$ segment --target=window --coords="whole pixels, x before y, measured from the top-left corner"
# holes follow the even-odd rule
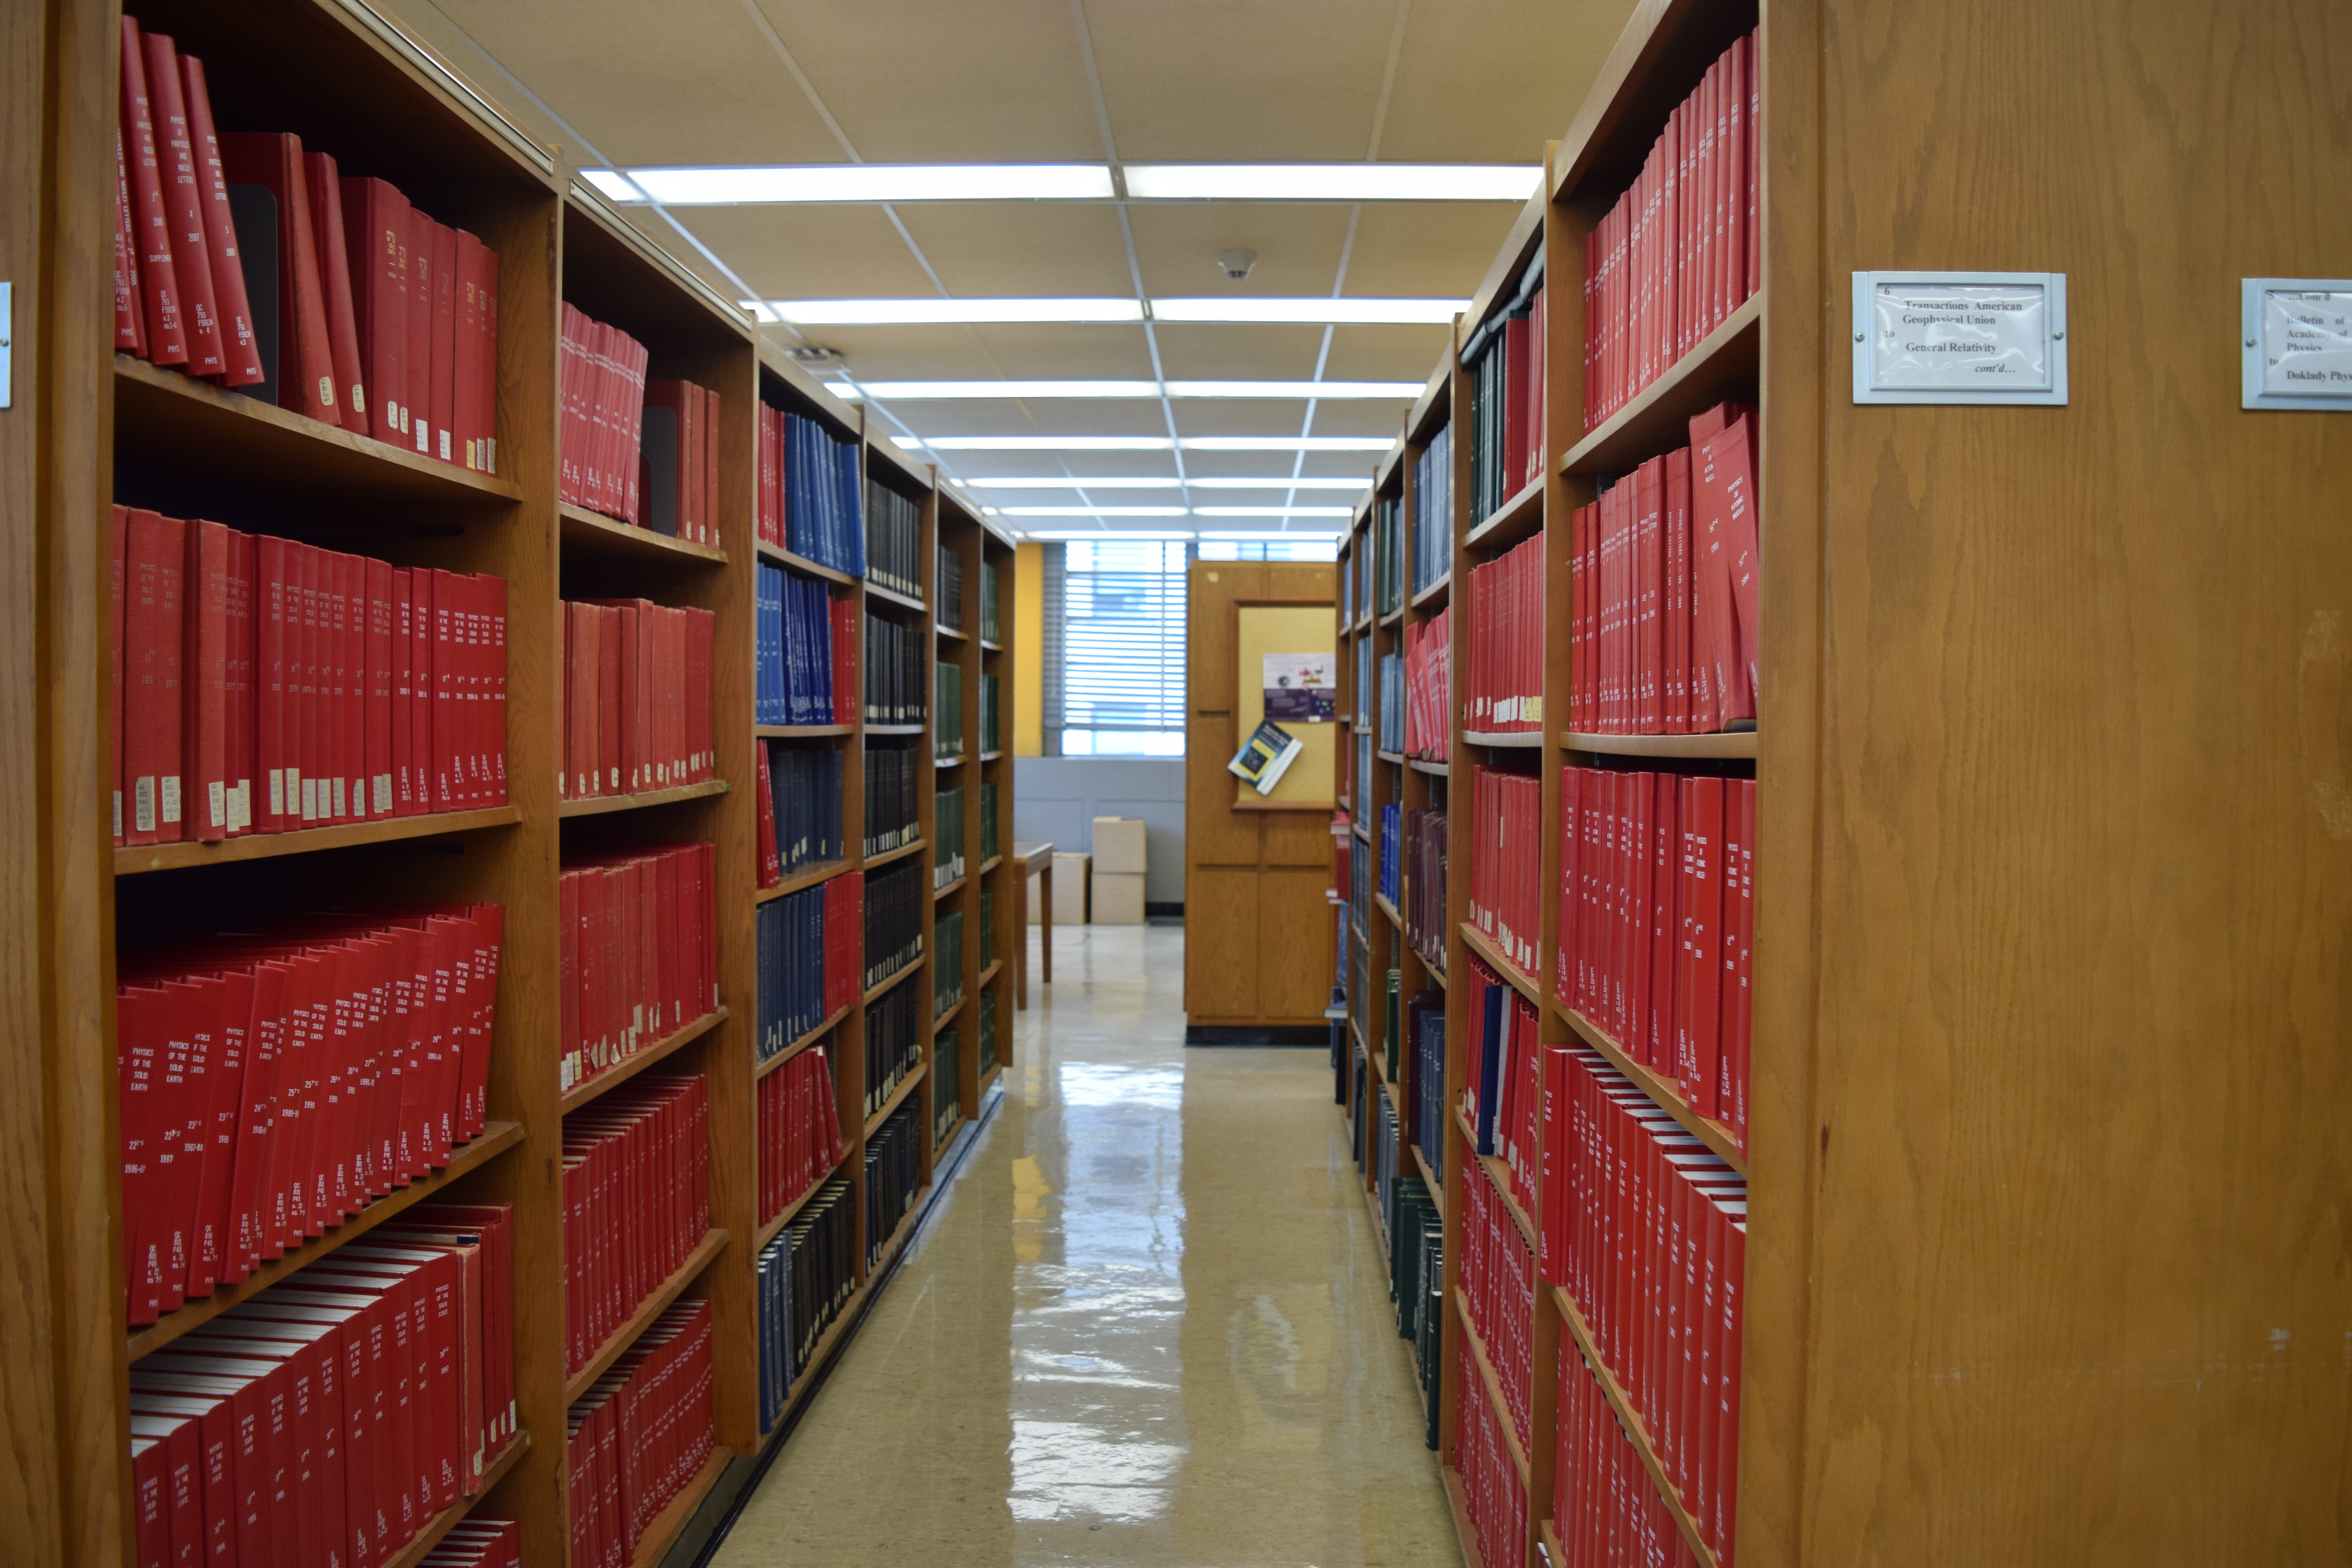
[[[1302,535],[1293,538],[1255,540],[1202,539],[1198,545],[1198,558],[1208,561],[1335,562],[1341,536],[1330,535]]]
[[[1108,539],[1048,545],[1045,553],[1045,641],[1044,715],[1049,755],[1181,757],[1184,753],[1185,630],[1187,545],[1182,542]]]

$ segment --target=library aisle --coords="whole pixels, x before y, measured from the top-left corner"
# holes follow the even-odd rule
[[[1420,1442],[1416,1394],[1396,1338],[1378,1253],[1320,1049],[1191,1049],[1182,1047],[1181,929],[1095,927],[1060,931],[1054,982],[1018,1020],[1006,1099],[900,1269],[715,1555],[717,1568],[814,1562],[898,1562],[942,1551],[974,1564],[1183,1564],[1190,1568],[1266,1568],[1346,1563],[1409,1568],[1461,1563],[1438,1473]]]

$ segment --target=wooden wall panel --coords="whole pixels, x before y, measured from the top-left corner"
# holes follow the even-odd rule
[[[1255,868],[1213,868],[1193,866],[1187,870],[1186,1005],[1188,1015],[1198,1017],[1248,1018],[1258,1014],[1261,921],[1260,878]]]
[[[1239,745],[1230,716],[1193,714],[1188,727],[1186,773],[1186,854],[1188,865],[1256,865],[1261,854],[1261,816],[1233,811],[1229,805],[1232,777],[1225,765]]]
[[[1329,999],[1331,982],[1331,912],[1324,893],[1329,883],[1327,847],[1325,865],[1313,868],[1262,870],[1257,879],[1256,897],[1259,902],[1255,962],[1258,972],[1258,1006],[1268,1017],[1318,1018]]]

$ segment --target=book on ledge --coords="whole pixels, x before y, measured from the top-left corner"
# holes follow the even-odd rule
[[[1284,773],[1303,749],[1302,742],[1272,721],[1263,721],[1229,763],[1227,770],[1253,785],[1262,796],[1271,795]]]

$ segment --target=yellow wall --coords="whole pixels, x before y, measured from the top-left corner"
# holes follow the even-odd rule
[[[1014,752],[1017,756],[1042,755],[1043,587],[1043,545],[1026,542],[1016,546],[1013,588],[1013,639],[1014,728]]]

